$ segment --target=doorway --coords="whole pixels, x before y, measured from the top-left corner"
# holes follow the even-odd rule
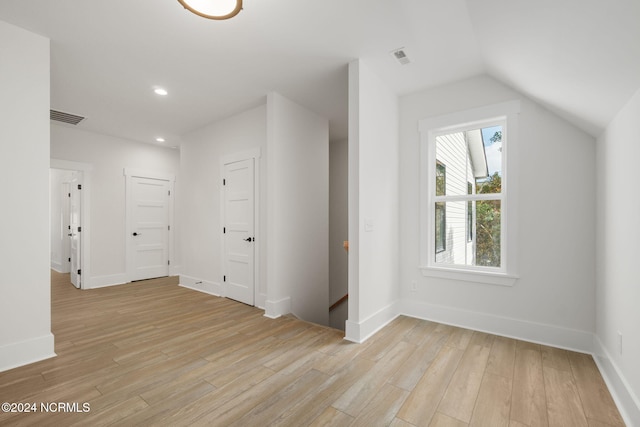
[[[75,288],[86,289],[90,287],[88,281],[90,260],[89,243],[89,218],[87,214],[90,199],[89,194],[91,165],[75,162],[52,159],[50,165],[50,192],[51,268],[56,271],[64,273],[70,273],[70,279]]]

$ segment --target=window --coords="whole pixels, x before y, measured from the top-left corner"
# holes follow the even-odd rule
[[[513,284],[515,277],[515,250],[511,253],[507,252],[508,247],[515,246],[515,205],[509,196],[517,184],[516,177],[507,176],[507,166],[515,162],[516,148],[513,148],[519,102],[510,102],[421,121],[420,126],[422,144],[421,167],[421,209],[425,210],[422,217],[421,254],[421,267],[424,274],[457,279],[509,285]],[[511,216],[507,222],[507,211]]]

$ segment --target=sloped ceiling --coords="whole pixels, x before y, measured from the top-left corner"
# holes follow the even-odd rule
[[[613,117],[640,87],[640,1],[636,0],[553,0],[531,1],[497,0],[468,0],[468,7],[486,72],[532,98],[594,136],[598,136]]]
[[[88,117],[77,127],[134,140],[153,143],[158,135],[164,137],[168,146],[180,145],[180,135],[263,102],[267,92],[274,90],[330,119],[330,138],[339,139],[347,137],[347,63],[360,57],[400,95],[484,73],[489,74],[528,95],[595,137],[640,86],[640,0],[544,0],[533,2],[505,0],[244,0],[244,10],[230,21],[208,21],[185,11],[176,0],[0,0],[0,19],[51,38],[52,91],[50,108]],[[410,65],[398,65],[389,52],[404,46],[412,61]],[[151,91],[156,86],[166,87],[170,95],[160,98]]]

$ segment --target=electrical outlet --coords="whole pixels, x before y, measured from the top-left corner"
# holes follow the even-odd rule
[[[619,352],[622,356],[623,346],[622,342],[623,338],[622,333],[619,331],[618,330],[619,346]]]
[[[414,279],[411,283],[411,287],[410,288],[411,292],[417,292],[417,283]]]

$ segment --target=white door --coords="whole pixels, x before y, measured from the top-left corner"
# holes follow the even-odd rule
[[[254,158],[225,164],[223,185],[224,213],[223,231],[224,249],[223,257],[224,267],[224,293],[226,297],[254,306],[254,246],[255,242],[254,227]]]
[[[168,181],[148,178],[132,177],[131,186],[128,202],[131,214],[131,227],[128,238],[130,247],[129,254],[131,254],[129,279],[133,281],[165,276],[169,276],[169,213],[170,187]]]
[[[81,180],[78,179],[78,175],[75,173],[69,185],[69,225],[70,253],[70,279],[72,284],[77,288],[81,288],[81,241],[80,237],[81,229]]]

